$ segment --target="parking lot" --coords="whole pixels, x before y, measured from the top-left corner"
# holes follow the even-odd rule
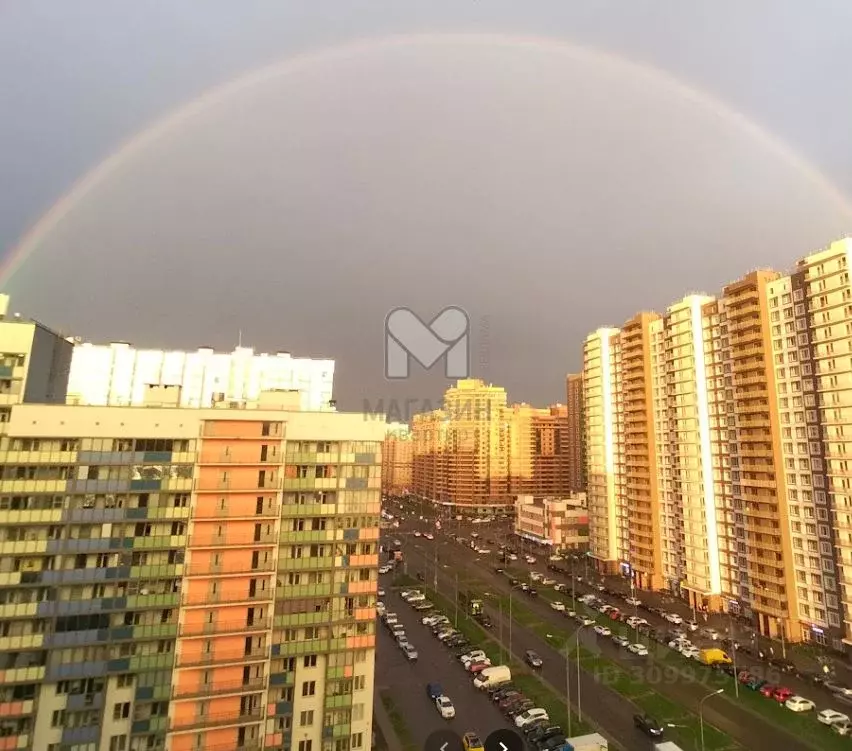
[[[437,730],[449,728],[461,735],[466,732],[477,732],[483,741],[487,735],[495,730],[512,727],[485,694],[473,688],[471,677],[453,655],[453,650],[445,648],[432,634],[430,629],[420,623],[420,616],[394,592],[388,590],[384,599],[389,611],[396,612],[400,623],[404,624],[407,637],[416,648],[419,656],[417,662],[409,663],[386,628],[379,625],[377,644],[377,688],[389,692],[404,718],[416,743],[422,744],[429,734]],[[456,718],[451,720],[443,720],[426,693],[427,683],[440,683],[446,695],[450,697],[456,709]]]

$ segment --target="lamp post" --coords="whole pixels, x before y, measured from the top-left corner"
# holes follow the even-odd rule
[[[705,701],[720,694],[724,693],[724,689],[720,688],[702,698],[699,703],[700,738],[701,751],[705,751],[704,725],[703,716],[703,705]]]
[[[738,644],[735,638],[732,615],[729,608],[728,614],[729,616],[729,636],[731,643],[730,645],[732,657],[733,676],[735,691],[735,697],[739,699],[739,684],[737,667],[736,662],[736,656]]]
[[[581,685],[580,681],[581,677],[580,668],[580,642],[579,637],[581,629],[576,629],[576,649],[577,671],[577,697],[578,721],[582,723],[581,698]]]
[[[570,651],[567,642],[564,647],[565,651],[566,690],[566,707],[568,727],[568,736],[572,737],[572,721],[571,698],[570,664]]]

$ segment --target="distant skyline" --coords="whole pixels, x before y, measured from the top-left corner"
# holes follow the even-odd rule
[[[448,304],[464,307],[473,318],[474,375],[506,387],[512,400],[541,404],[564,400],[564,373],[579,370],[584,335],[598,326],[617,325],[638,309],[660,309],[692,290],[715,294],[724,283],[759,265],[785,270],[795,259],[852,231],[852,214],[834,196],[852,193],[852,106],[835,71],[845,64],[844,30],[852,19],[849,4],[773,2],[773,28],[765,28],[767,2],[686,8],[657,3],[599,3],[594,11],[549,1],[521,9],[516,3],[462,4],[436,1],[427,10],[356,0],[334,15],[261,1],[240,7],[215,1],[172,8],[137,7],[121,15],[107,2],[82,2],[72,10],[37,1],[0,10],[0,85],[14,115],[0,124],[0,187],[0,235],[6,269],[19,238],[79,179],[134,134],[208,90],[278,60],[309,58],[307,63],[221,100],[139,149],[85,196],[42,238],[7,286],[15,310],[91,341],[126,339],[141,347],[233,349],[239,337],[258,350],[336,359],[336,396],[345,410],[388,399],[438,401],[448,381],[430,373],[396,384],[382,378],[383,320],[389,309],[406,304],[427,318]],[[673,86],[635,66],[653,66],[681,83]],[[722,116],[706,103],[715,99],[734,116]],[[796,156],[781,155],[771,139],[783,141]],[[494,35],[474,45],[458,34]]]

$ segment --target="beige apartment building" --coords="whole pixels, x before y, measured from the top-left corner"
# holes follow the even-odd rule
[[[586,550],[588,545],[588,516],[585,493],[573,493],[564,498],[542,498],[529,495],[518,495],[515,501],[515,518],[514,531],[517,536],[551,548],[556,551],[579,551]]]
[[[508,404],[505,389],[476,379],[465,379],[446,391],[443,408],[414,416],[412,423],[413,449],[413,487],[416,494],[429,501],[463,507],[513,507],[515,495],[560,496],[569,493],[569,410],[562,404],[540,409],[527,404]]]
[[[571,492],[586,492],[586,484],[584,417],[584,390],[582,373],[566,375],[566,409],[568,421],[568,441],[567,445],[568,463],[568,482]]]
[[[414,442],[410,427],[406,424],[395,424],[388,424],[387,433],[383,444],[382,461],[382,490],[384,494],[389,495],[399,496],[410,492],[413,486],[413,470]]]
[[[598,329],[584,343],[584,424],[591,552],[602,570],[632,572],[638,586],[669,589],[698,608],[748,614],[763,633],[788,639],[852,645],[852,524],[849,426],[852,422],[852,296],[848,268],[852,240],[844,239],[802,259],[790,274],[755,271],[726,286],[717,298],[692,294],[669,307],[664,315],[639,314],[619,329]]]

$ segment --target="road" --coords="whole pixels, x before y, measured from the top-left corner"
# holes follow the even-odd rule
[[[724,614],[708,614],[705,622],[700,613],[696,613],[687,603],[669,593],[637,590],[638,597],[649,605],[677,613],[686,620],[694,618],[706,625],[714,628],[748,646],[756,653],[761,651],[779,658],[786,655],[801,672],[828,676],[835,682],[852,686],[852,666],[839,654],[826,648],[814,655],[792,648],[759,634],[751,624]],[[493,548],[501,541],[520,551],[531,552],[538,557],[544,553],[543,549],[514,535],[510,520],[503,520],[493,523],[478,525],[466,520],[459,522],[442,513],[444,531],[468,535],[472,532],[478,532],[484,538],[494,540]],[[626,594],[630,588],[629,578],[621,576],[603,576],[598,574],[589,566],[587,557],[575,570],[587,579],[604,584],[607,588]],[[406,504],[397,502],[397,508],[401,506],[407,514],[423,514],[424,520],[420,525],[424,529],[435,514],[435,509],[430,505],[411,501]],[[806,684],[810,693],[815,693],[812,685]]]
[[[704,704],[704,718],[752,751],[759,751],[782,748],[788,751],[805,751],[811,748],[750,712],[731,703],[720,705],[711,701]],[[440,561],[450,569],[438,568],[440,585],[444,592],[453,592],[455,584],[453,570],[469,570],[492,591],[507,594],[511,589],[505,577],[493,573],[494,562],[478,561],[474,552],[458,544],[420,541],[413,539],[404,547],[410,556],[420,557],[420,566],[428,571],[431,579],[434,552],[425,546],[440,545]],[[629,743],[625,723],[635,740],[637,734],[632,725],[633,704],[596,682],[589,674],[585,682],[581,678],[581,694],[588,698],[583,701],[593,719],[619,741]],[[699,701],[708,693],[705,686],[682,677],[672,671],[665,682],[657,683],[654,687],[659,693],[695,711]],[[550,663],[561,663],[564,658],[516,622],[513,628],[513,652],[517,654],[534,647]],[[545,622],[553,624],[555,632],[565,633],[574,624],[553,611],[546,602],[524,598],[524,604]],[[628,659],[623,651],[608,639],[600,639],[599,644],[604,656],[628,668],[641,665],[638,658]],[[564,662],[553,677],[553,686],[565,686]],[[642,738],[643,745],[636,748],[647,749],[647,739]],[[598,704],[603,702],[603,710],[595,714]],[[499,618],[499,614],[490,611],[492,618]],[[815,724],[814,733],[822,730]]]
[[[378,626],[376,683],[379,691],[389,691],[410,730],[415,743],[422,747],[429,734],[435,731],[449,728],[461,735],[467,732],[477,732],[483,741],[494,730],[512,727],[486,694],[474,689],[470,676],[452,654],[452,650],[445,648],[419,620],[420,616],[394,592],[388,591],[384,600],[390,611],[396,612],[411,643],[416,647],[419,657],[417,663],[411,663],[405,658],[386,628]],[[433,702],[426,696],[426,684],[438,682],[453,702],[456,709],[456,719],[442,720]]]

